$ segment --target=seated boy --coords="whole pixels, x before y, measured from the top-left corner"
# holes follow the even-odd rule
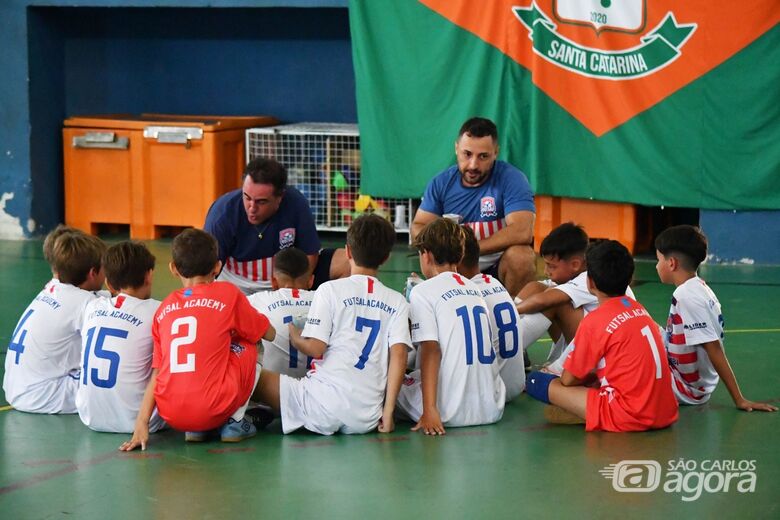
[[[76,406],[82,422],[91,429],[106,432],[131,433],[152,371],[152,319],[161,302],[151,299],[152,281],[155,259],[143,243],[124,241],[109,247],[103,256],[103,264],[107,285],[113,296],[97,298],[87,304],[81,329],[82,343],[82,372],[76,399]],[[155,411],[149,423],[149,430],[154,433],[165,425]]]
[[[569,351],[566,347],[570,344],[583,317],[599,306],[597,298],[588,291],[586,279],[587,275],[587,266],[585,255],[589,240],[588,236],[581,226],[568,222],[556,227],[543,240],[540,246],[540,256],[544,259],[545,271],[550,280],[544,282],[533,282],[525,286],[516,300],[518,313],[520,314],[520,329],[524,331],[524,348],[538,340],[545,331],[549,330],[553,345],[548,355],[546,370],[559,375],[563,368],[563,363]],[[632,299],[636,299],[630,287],[624,292]]]
[[[661,282],[675,285],[666,329],[665,342],[674,381],[673,390],[680,403],[692,405],[708,402],[721,377],[737,408],[747,410],[777,411],[777,407],[769,404],[749,401],[742,394],[723,347],[723,318],[719,301],[711,289],[697,274],[698,267],[707,256],[707,239],[700,229],[689,225],[680,225],[666,229],[655,240],[658,262],[656,268]]]
[[[420,270],[427,279],[415,287],[410,296],[412,339],[419,349],[418,359],[420,368],[407,376],[398,399],[398,410],[418,423],[411,430],[421,430],[426,434],[445,435],[445,426],[466,426],[495,423],[501,419],[505,403],[506,389],[501,379],[491,338],[487,306],[478,287],[469,279],[457,273],[457,267],[463,256],[464,229],[447,218],[439,218],[427,224],[415,238],[413,246],[419,250]]]
[[[507,402],[520,395],[524,389],[526,376],[522,347],[523,343],[522,338],[523,332],[518,326],[519,317],[512,298],[504,286],[495,278],[490,275],[481,273],[479,269],[479,244],[471,228],[463,226],[465,240],[463,257],[458,267],[458,272],[472,281],[479,288],[486,303],[491,328],[494,351],[499,355],[497,361],[500,371],[500,375],[505,385]]]
[[[347,231],[346,254],[351,266],[351,276],[323,283],[314,295],[303,332],[289,324],[291,342],[300,354],[314,358],[312,369],[303,378],[298,379],[263,369],[253,399],[265,403],[281,414],[283,433],[289,433],[300,428],[326,435],[338,432],[350,434],[364,433],[377,429],[381,432],[391,432],[394,428],[393,414],[406,363],[406,353],[411,344],[408,327],[408,304],[401,294],[384,286],[377,278],[378,269],[388,258],[396,239],[395,231],[388,221],[376,215],[369,214],[356,218]]]
[[[3,385],[7,401],[18,410],[35,413],[76,413],[75,399],[80,373],[81,328],[82,314],[87,303],[96,298],[94,292],[102,287],[104,280],[101,258],[106,246],[99,239],[74,229],[45,242],[44,254],[50,258],[54,277],[35,298],[22,315],[13,333],[6,357]]]
[[[675,422],[678,416],[678,405],[671,388],[671,373],[664,353],[658,328],[644,307],[624,294],[634,272],[633,259],[627,249],[618,242],[609,240],[596,244],[587,251],[588,273],[587,282],[589,290],[598,298],[599,307],[587,315],[580,324],[560,378],[549,373],[535,372],[529,373],[526,391],[530,396],[557,406],[584,421],[587,431],[599,430],[617,432],[664,428]],[[598,388],[586,388],[594,370]],[[552,419],[551,413],[556,408],[546,410],[547,419]]]
[[[297,378],[303,377],[309,369],[311,358],[301,354],[291,345],[287,323],[294,323],[295,318],[304,319],[308,314],[314,292],[309,290],[313,282],[313,275],[309,273],[309,261],[307,255],[301,250],[294,247],[288,247],[277,252],[273,258],[273,268],[271,282],[273,291],[260,291],[248,297],[250,304],[267,317],[277,333],[273,341],[263,341],[263,351],[259,357],[264,370],[269,370]]]
[[[140,445],[144,450],[148,439],[149,423],[155,403],[161,417],[174,429],[186,431],[185,440],[189,442],[206,441],[217,427],[222,442],[237,442],[255,435],[256,428],[244,415],[259,373],[256,345],[261,338],[273,340],[275,333],[267,318],[254,309],[240,290],[230,283],[214,281],[221,267],[214,237],[199,229],[186,229],[173,240],[170,272],[181,280],[183,288],[172,292],[161,304],[153,319],[152,332],[154,343],[152,372],[136,422],[132,439],[121,446],[120,450],[129,451]]]

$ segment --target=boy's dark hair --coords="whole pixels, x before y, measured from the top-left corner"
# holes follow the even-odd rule
[[[576,255],[584,255],[588,247],[589,238],[583,227],[572,222],[566,222],[553,229],[543,240],[540,245],[540,256],[545,257],[556,257],[562,260],[567,260]]]
[[[655,241],[655,246],[656,250],[666,257],[673,256],[677,257],[682,266],[685,270],[695,272],[700,264],[704,261],[707,255],[708,242],[706,237],[699,227],[688,225],[678,225],[666,229],[659,234]]]
[[[84,283],[92,269],[100,271],[102,256],[106,249],[106,245],[97,237],[81,232],[63,232],[53,242],[50,252],[52,260],[52,267],[57,273],[60,282],[73,285],[78,287]]]
[[[367,268],[376,269],[387,260],[396,240],[396,234],[393,225],[387,220],[375,214],[364,214],[355,219],[347,230],[346,240],[356,265]]]
[[[469,269],[477,267],[479,264],[480,252],[479,243],[472,229],[467,226],[462,226],[464,234],[464,252],[463,257],[459,264]]]
[[[498,133],[496,125],[491,120],[480,117],[473,117],[464,122],[458,133],[458,140],[465,134],[467,134],[471,137],[475,137],[479,138],[489,136],[492,138],[493,142],[497,142],[498,138]]]
[[[103,265],[107,281],[115,291],[128,288],[133,289],[143,287],[146,273],[155,268],[155,258],[143,243],[136,241],[125,241],[109,246],[103,256]]]
[[[627,288],[631,281],[634,271],[634,261],[628,249],[619,242],[614,240],[604,240],[591,245],[586,252],[586,260],[588,267],[588,276],[593,282],[598,290],[611,297],[625,295]]]
[[[293,247],[288,247],[277,252],[273,258],[273,271],[287,276],[293,279],[296,279],[307,274],[310,267],[307,255],[300,249]]]
[[[172,246],[172,260],[180,275],[186,278],[209,275],[218,261],[218,243],[212,235],[200,229],[188,228],[174,238]]]
[[[56,239],[62,235],[68,233],[83,233],[82,231],[73,227],[62,224],[59,224],[56,228],[47,234],[42,245],[44,260],[53,268],[54,264],[53,257],[53,249]]]
[[[427,224],[414,239],[412,246],[420,252],[428,252],[432,254],[437,264],[459,264],[463,256],[465,237],[464,228],[453,221],[445,218],[439,218]]]
[[[254,159],[247,164],[244,171],[244,178],[247,176],[251,177],[252,181],[257,184],[271,184],[274,188],[274,195],[279,196],[283,194],[287,184],[287,172],[285,167],[274,159],[264,158],[258,158]]]

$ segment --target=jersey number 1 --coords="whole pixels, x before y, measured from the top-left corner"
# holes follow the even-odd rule
[[[656,369],[655,379],[662,379],[662,368],[661,359],[658,350],[658,346],[656,341],[649,326],[646,326],[641,329],[641,334],[647,339],[650,349],[652,353]]]

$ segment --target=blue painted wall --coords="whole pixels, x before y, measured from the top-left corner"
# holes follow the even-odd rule
[[[780,211],[722,211],[702,210],[700,214],[700,226],[707,236],[709,244],[708,252],[709,256],[708,262],[719,263],[780,264]]]
[[[12,0],[0,2],[0,69],[7,80],[0,82],[0,193],[13,193],[0,216],[0,237],[46,231],[63,219],[61,124],[65,117],[82,114],[158,112],[180,114],[273,115],[284,121],[357,122],[351,48],[346,0],[230,1],[30,1]]]

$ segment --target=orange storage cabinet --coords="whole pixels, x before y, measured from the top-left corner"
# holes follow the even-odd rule
[[[63,132],[65,207],[65,220],[67,224],[94,234],[98,224],[129,224],[131,239],[156,239],[164,227],[202,226],[209,206],[220,195],[240,186],[242,172],[245,165],[245,129],[253,127],[271,126],[279,122],[273,117],[182,116],[144,114],[138,115],[109,115],[74,117],[65,120]]]
[[[583,227],[591,239],[611,239],[619,241],[634,254],[641,248],[646,247],[651,235],[649,224],[635,205],[631,204],[595,201],[593,200],[566,198],[542,195],[537,195],[535,199],[536,209],[535,232],[535,248],[538,253],[541,242],[550,231],[562,223],[571,221]]]

